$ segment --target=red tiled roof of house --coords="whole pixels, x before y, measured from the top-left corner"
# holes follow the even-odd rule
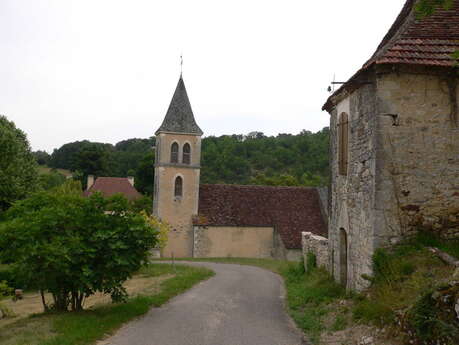
[[[90,188],[84,192],[84,196],[88,196],[92,194],[97,191],[99,191],[106,197],[119,193],[123,194],[128,200],[134,200],[140,198],[141,194],[133,187],[127,178],[109,177],[98,177]]]
[[[451,55],[454,51],[459,50],[459,0],[455,0],[451,9],[446,10],[441,7],[436,10],[432,15],[422,18],[418,18],[414,7],[417,0],[408,0],[394,23],[389,31],[383,39],[373,56],[364,66],[364,68],[374,63],[379,64],[395,63],[400,64],[410,64],[436,66],[453,66],[456,62]]]
[[[416,0],[407,0],[399,15],[371,58],[343,85],[330,96],[322,109],[329,110],[334,103],[334,98],[351,85],[351,89],[355,88],[353,84],[359,85],[358,79],[368,68],[375,65],[390,64],[421,65],[428,66],[454,67],[459,61],[453,58],[452,53],[459,50],[459,0],[453,0],[453,7],[447,10],[440,7],[430,16],[418,18],[415,8]]]
[[[205,185],[200,185],[199,196],[199,209],[198,214],[193,221],[195,225],[212,226],[272,226],[278,231],[284,244],[287,249],[301,249],[301,231],[309,231],[315,234],[327,237],[327,230],[321,212],[318,191],[314,188],[228,185]]]

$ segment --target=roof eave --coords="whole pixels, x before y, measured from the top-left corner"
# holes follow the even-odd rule
[[[164,130],[158,129],[155,133],[155,135],[163,134],[167,134],[184,135],[201,136],[203,135],[203,131],[201,130],[198,132],[179,132]]]

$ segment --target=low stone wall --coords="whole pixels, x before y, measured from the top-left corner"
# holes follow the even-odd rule
[[[302,246],[304,262],[305,267],[307,267],[307,255],[310,251],[315,255],[316,259],[317,267],[324,267],[329,271],[329,254],[328,239],[324,237],[315,235],[310,232],[302,232]]]

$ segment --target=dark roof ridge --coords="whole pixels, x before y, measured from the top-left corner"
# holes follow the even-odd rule
[[[129,181],[128,177],[110,177],[105,176],[96,178],[92,186],[82,193],[85,196],[89,196],[96,192],[100,192],[106,197],[112,196],[112,195],[120,193],[124,195],[127,199],[132,200],[138,199],[142,196]]]
[[[216,184],[202,184],[200,185],[209,186],[216,186],[229,187],[250,188],[262,188],[283,189],[297,189],[310,190],[314,190],[318,188],[319,187],[299,186],[281,186],[261,185],[252,185],[230,184],[218,183]]]

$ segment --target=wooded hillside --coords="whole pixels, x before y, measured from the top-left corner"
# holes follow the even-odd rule
[[[275,185],[297,185],[314,186],[327,184],[328,175],[328,155],[329,129],[326,127],[317,133],[302,131],[299,135],[281,134],[274,136],[266,136],[260,132],[253,132],[247,135],[226,135],[218,137],[210,136],[202,139],[201,183],[252,184]],[[53,168],[71,170],[84,184],[87,175],[123,177],[129,175],[136,176],[136,188],[143,193],[151,194],[153,186],[154,143],[156,138],[152,137],[148,139],[130,139],[119,142],[116,145],[86,141],[81,141],[65,144],[50,155],[42,151],[34,152],[39,163]]]

